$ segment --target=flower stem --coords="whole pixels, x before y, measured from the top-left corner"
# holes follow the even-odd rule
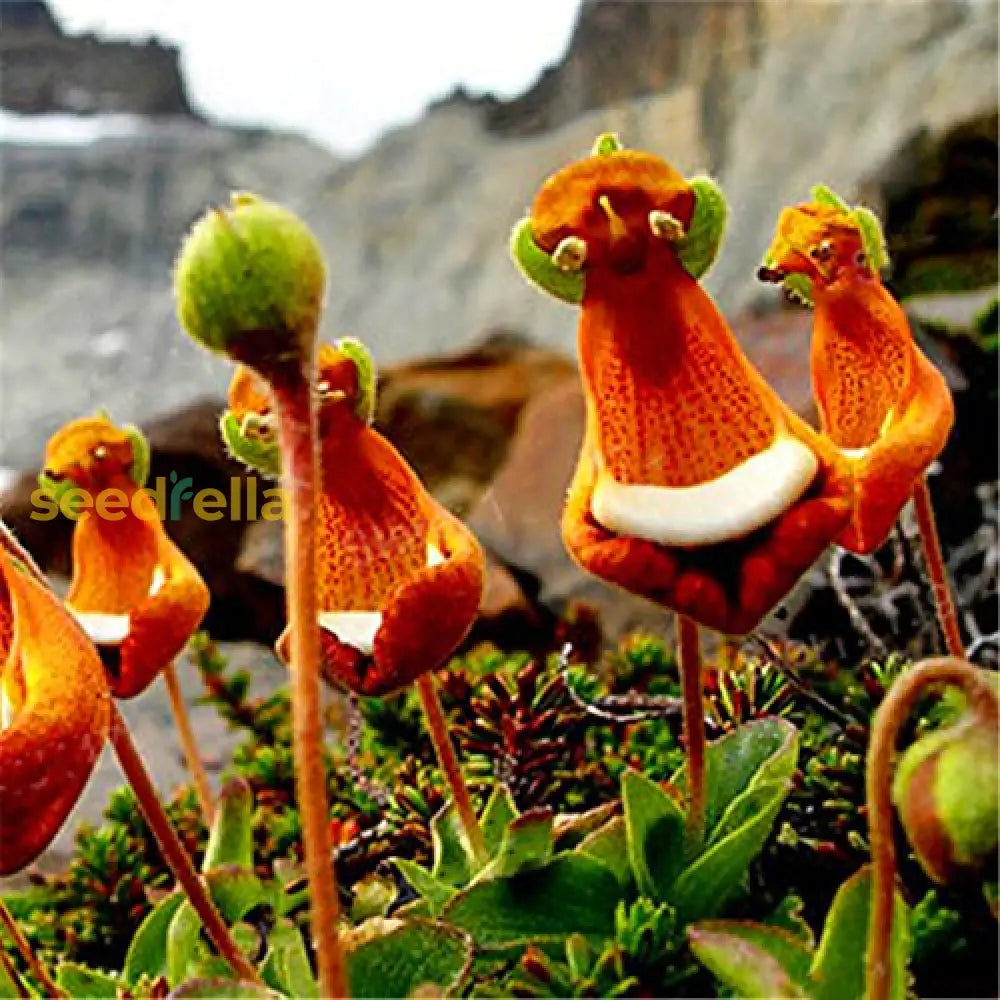
[[[318,461],[315,406],[311,390],[311,358],[271,379],[279,418],[285,504],[286,601],[290,634],[289,664],[292,682],[293,749],[296,772],[296,789],[302,824],[305,865],[310,888],[312,932],[316,948],[320,995],[327,998],[348,997],[346,966],[338,934],[339,901],[332,856],[320,699],[320,673],[315,540]]]
[[[174,663],[169,663],[164,672],[164,678],[179,739],[188,769],[192,777],[202,813],[206,825],[210,825],[214,815],[214,803],[207,774],[198,749],[197,743],[187,710]]]
[[[943,557],[929,489],[925,478],[921,475],[914,486],[913,496],[923,552],[932,584],[939,623],[945,638],[948,654],[961,660],[966,654],[953,599],[947,571]]]
[[[479,868],[486,866],[489,859],[488,849],[448,731],[446,719],[435,686],[433,676],[427,672],[418,679],[417,685],[427,722],[430,736],[443,772],[452,792],[453,800],[469,846]]]
[[[140,810],[154,837],[167,864],[200,918],[208,936],[239,978],[260,984],[261,980],[254,967],[236,946],[221,916],[208,895],[161,804],[147,770],[129,733],[125,721],[116,704],[112,701],[110,740],[122,770],[137,798]]]
[[[890,689],[875,715],[868,755],[866,783],[869,835],[873,865],[873,893],[866,960],[867,1000],[887,1000],[891,981],[890,952],[896,873],[895,846],[893,836],[892,775],[893,759],[898,732],[915,705],[930,686],[943,684],[958,687],[967,695],[970,711],[978,713],[996,725],[998,720],[998,705],[996,694],[975,668],[964,660],[952,657],[939,657],[922,661],[898,678]]]
[[[704,715],[700,642],[697,623],[683,615],[677,615],[679,661],[682,689],[683,721],[684,740],[687,754],[689,798],[687,818],[687,842],[691,849],[701,844],[704,837],[706,799],[705,782],[705,757],[706,739]]]
[[[45,992],[45,996],[62,997],[66,996],[65,992],[58,988],[50,976],[44,964],[36,955],[1,897],[0,900],[0,922],[7,931],[35,979]],[[15,983],[20,983],[20,979],[14,971]]]
[[[13,985],[19,1000],[30,1000],[30,994],[15,966],[11,959],[4,949],[0,947],[0,962],[7,977]],[[49,995],[56,996],[61,996],[62,994],[57,993]]]

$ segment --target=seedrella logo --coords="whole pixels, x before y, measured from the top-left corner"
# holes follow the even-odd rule
[[[60,489],[56,495],[41,486],[33,492],[31,519],[48,522],[60,514],[75,521],[87,513],[111,521],[123,520],[128,510],[140,518],[147,519],[157,516],[164,521],[178,521],[189,504],[196,518],[207,521],[232,520],[254,520],[279,521],[283,519],[285,507],[284,492],[278,487],[261,488],[257,479],[234,477],[230,480],[228,494],[217,488],[195,489],[195,481],[189,476],[180,477],[177,472],[171,472],[168,477],[156,477],[152,486],[139,488],[130,492],[117,488],[104,489],[95,494],[75,486]]]

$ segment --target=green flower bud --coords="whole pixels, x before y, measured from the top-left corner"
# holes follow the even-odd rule
[[[251,194],[236,193],[227,209],[210,209],[192,227],[181,248],[174,269],[174,290],[179,323],[192,338],[211,350],[229,355],[266,373],[278,364],[310,355],[318,326],[325,285],[325,267],[320,247],[306,224],[289,210]]]
[[[977,869],[996,859],[998,844],[998,788],[1000,773],[998,766],[998,733],[995,726],[970,713],[955,725],[935,731],[917,740],[902,755],[893,784],[893,797],[908,839],[927,874],[937,882],[948,882],[961,873]]]

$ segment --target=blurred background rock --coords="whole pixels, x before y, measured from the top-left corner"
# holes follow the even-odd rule
[[[981,527],[997,472],[996,384],[997,206],[997,3],[980,0],[850,3],[797,0],[584,2],[564,55],[521,95],[507,101],[458,89],[354,158],[340,158],[299,135],[214,123],[192,111],[176,48],[148,39],[132,42],[66,33],[42,0],[0,0],[0,114],[35,123],[44,141],[8,138],[0,144],[0,460],[7,486],[0,508],[47,569],[67,570],[69,524],[33,522],[29,516],[35,466],[46,438],[60,423],[100,406],[146,427],[154,444],[153,475],[191,476],[200,489],[244,474],[222,455],[214,427],[230,368],[207,357],[177,332],[170,294],[170,265],[185,228],[208,205],[246,187],[284,202],[306,216],[328,251],[331,278],[324,334],[363,337],[383,368],[378,422],[447,504],[472,522],[492,556],[485,616],[477,634],[515,645],[550,642],[556,617],[580,600],[597,605],[609,637],[638,624],[663,624],[661,613],[585,578],[565,557],[558,536],[558,513],[580,435],[581,404],[573,361],[575,313],[527,287],[507,258],[506,236],[549,171],[586,152],[597,132],[617,130],[629,145],[661,152],[685,172],[707,171],[719,178],[734,210],[727,242],[708,283],[749,354],[792,406],[809,415],[808,313],[785,305],[753,276],[781,206],[803,198],[816,180],[872,206],[885,221],[893,260],[891,287],[904,299],[924,347],[945,371],[958,399],[960,422],[935,482],[947,544],[954,550]],[[280,535],[275,525],[197,521],[189,511],[170,527],[214,589],[208,627],[225,640],[270,642],[281,624]],[[850,627],[842,606],[819,573],[785,610],[784,628]]]

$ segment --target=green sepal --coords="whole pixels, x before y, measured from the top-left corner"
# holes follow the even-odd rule
[[[884,234],[880,221],[871,210],[863,206],[856,206],[850,211],[850,216],[857,226],[860,232],[866,260],[871,271],[876,274],[888,267],[890,262]]]
[[[148,479],[150,468],[151,455],[149,441],[139,428],[129,423],[122,428],[132,447],[133,461],[128,473],[138,487],[144,487]]]
[[[235,459],[264,476],[270,478],[277,478],[281,472],[281,458],[279,444],[275,441],[265,441],[248,437],[244,433],[242,423],[231,410],[225,410],[220,419],[220,433],[227,452]]]
[[[809,308],[814,306],[812,282],[811,278],[804,274],[797,273],[787,275],[782,282],[783,289],[787,297],[792,301]]]
[[[817,184],[812,187],[810,193],[813,200],[819,205],[845,213],[850,213],[850,206],[828,186],[821,184]]]
[[[582,272],[565,272],[556,267],[549,254],[537,245],[532,232],[530,218],[524,217],[512,230],[510,245],[511,256],[527,280],[549,294],[569,304],[578,305],[583,300],[585,279]]]
[[[678,256],[685,270],[696,280],[700,280],[715,262],[724,236],[728,215],[728,204],[720,187],[708,176],[697,176],[689,181],[695,196],[695,208],[685,236],[677,245]]]
[[[603,156],[622,151],[624,147],[618,135],[612,132],[606,132],[601,134],[596,138],[591,151],[591,156]]]
[[[358,385],[358,401],[355,409],[358,417],[370,425],[374,421],[376,401],[376,383],[377,377],[375,364],[372,355],[362,341],[352,337],[344,337],[335,342],[336,348],[353,362],[356,368]]]

